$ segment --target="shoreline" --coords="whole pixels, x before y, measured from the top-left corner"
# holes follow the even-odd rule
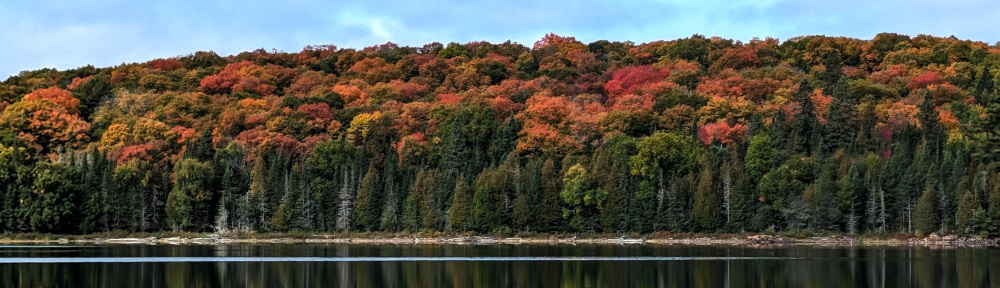
[[[631,238],[601,235],[555,234],[537,234],[519,237],[481,236],[477,235],[448,233],[422,234],[388,234],[376,233],[354,234],[293,234],[229,235],[186,233],[148,233],[126,234],[103,233],[87,235],[16,234],[0,235],[0,245],[69,245],[74,244],[99,245],[211,245],[252,244],[347,244],[370,245],[575,245],[579,244],[596,245],[647,245],[730,246],[760,247],[779,246],[873,247],[1000,247],[1000,238],[959,237],[954,235],[918,237],[913,235],[853,236],[842,235],[801,237],[758,234],[741,235],[733,234],[704,234],[654,235]]]

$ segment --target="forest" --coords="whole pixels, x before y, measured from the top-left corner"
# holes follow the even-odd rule
[[[86,234],[105,231],[276,232],[299,231],[623,233],[681,232],[746,233],[790,231],[861,234],[900,233],[1000,236],[1000,98],[995,87],[1000,65],[1000,46],[952,37],[882,33],[870,40],[823,36],[753,39],[748,42],[698,35],[682,39],[644,43],[601,41],[588,43],[550,33],[533,44],[473,42],[403,47],[391,42],[358,50],[327,45],[309,46],[298,52],[257,50],[228,56],[205,52],[103,68],[89,66],[63,71],[49,68],[23,72],[0,83],[0,233]]]

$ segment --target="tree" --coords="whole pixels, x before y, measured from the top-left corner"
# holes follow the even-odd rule
[[[596,228],[597,224],[594,218],[598,208],[607,197],[607,193],[600,189],[593,188],[593,182],[586,169],[582,164],[575,164],[567,170],[563,178],[563,188],[560,194],[561,200],[569,207],[563,209],[563,213],[562,217],[570,219],[570,226],[580,231],[592,231]]]
[[[41,232],[56,233],[75,233],[80,222],[79,215],[82,206],[80,186],[73,180],[77,178],[78,170],[74,167],[44,161],[36,163],[32,175],[34,179],[31,188],[30,194],[19,196],[22,199],[20,217],[27,219],[32,230]]]
[[[974,214],[976,210],[981,209],[974,195],[971,191],[966,191],[961,198],[957,209],[956,222],[956,227],[959,232],[966,232],[971,231],[971,226]]]
[[[854,234],[859,232],[860,214],[861,206],[858,202],[863,192],[864,183],[862,181],[859,164],[855,164],[850,166],[847,174],[838,181],[837,204],[840,213],[845,216],[844,231]]]
[[[561,179],[558,175],[558,171],[553,160],[551,158],[546,159],[541,169],[541,178],[542,184],[540,188],[540,195],[541,200],[537,209],[538,229],[542,231],[560,231],[562,228],[562,209],[560,203]]]
[[[914,221],[916,232],[918,234],[927,234],[938,230],[940,226],[937,203],[938,198],[934,189],[930,187],[924,190],[922,195],[918,200],[914,212],[915,216]]]
[[[792,147],[791,152],[808,154],[812,152],[815,147],[813,147],[813,138],[817,132],[818,121],[812,99],[813,88],[804,77],[799,83],[799,87],[796,93],[793,100],[797,102],[799,106],[792,123]]]
[[[358,190],[355,204],[354,225],[358,230],[365,231],[374,231],[378,230],[379,217],[380,213],[382,190],[379,184],[379,176],[375,166],[375,162],[371,162],[367,171],[361,181]]]
[[[0,137],[5,134],[12,136],[24,146],[35,150],[36,155],[43,155],[54,149],[66,146],[73,148],[86,142],[89,138],[86,132],[91,126],[66,106],[75,109],[73,102],[62,98],[62,102],[71,102],[61,104],[46,98],[31,99],[27,96],[23,100],[7,107],[0,115]]]
[[[849,88],[846,78],[841,78],[835,85],[832,92],[833,96],[827,116],[827,125],[826,134],[827,138],[825,142],[828,152],[832,152],[842,148],[851,148],[855,139],[856,127],[855,115],[857,110],[853,100],[849,94]]]
[[[722,206],[714,186],[715,181],[709,163],[705,163],[699,174],[698,181],[694,196],[694,201],[692,214],[698,226],[702,231],[711,232],[720,227],[722,223]]]
[[[761,179],[765,174],[773,169],[778,159],[777,151],[773,148],[770,137],[766,134],[760,133],[751,138],[749,146],[747,149],[745,160],[745,172],[748,179],[755,183]]]
[[[825,82],[826,86],[823,93],[829,95],[833,93],[841,79],[843,74],[842,69],[842,58],[839,50],[833,50],[828,53],[825,59],[824,64],[825,69],[822,75],[823,81]]]
[[[412,191],[417,209],[419,215],[416,216],[420,218],[420,226],[425,229],[436,230],[441,229],[440,224],[444,218],[439,209],[439,205],[441,194],[438,190],[440,187],[439,183],[440,173],[436,170],[420,170],[417,174]]]
[[[454,196],[451,207],[449,209],[449,215],[448,219],[450,228],[455,231],[467,231],[473,228],[472,207],[472,193],[468,183],[463,177],[460,177],[456,184]]]
[[[646,137],[641,138],[637,145],[638,153],[630,158],[631,174],[653,178],[657,177],[662,183],[666,174],[674,175],[686,172],[694,168],[701,153],[698,143],[692,138],[669,133],[658,132]]]
[[[995,83],[994,76],[992,72],[988,66],[983,65],[981,72],[979,75],[977,83],[975,87],[975,96],[974,94],[975,103],[983,105],[993,97],[994,97],[994,87]]]
[[[189,231],[204,231],[209,225],[214,224],[215,208],[214,202],[215,192],[211,184],[213,173],[211,162],[201,162],[196,159],[186,158],[177,161],[174,170],[174,183],[173,188],[168,195],[166,205],[167,222],[176,231],[184,230]]]

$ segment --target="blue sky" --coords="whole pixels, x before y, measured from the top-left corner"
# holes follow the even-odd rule
[[[298,51],[306,45],[334,44],[340,47],[361,48],[390,41],[403,45],[418,46],[432,42],[465,42],[483,40],[498,43],[509,39],[529,46],[548,32],[575,37],[585,43],[601,39],[641,42],[688,37],[694,33],[747,41],[754,37],[776,37],[782,40],[795,36],[821,34],[869,39],[879,32],[896,32],[910,35],[927,34],[995,43],[1000,39],[996,19],[1000,19],[1000,5],[984,0],[921,1],[884,1],[684,0],[635,1],[631,0],[587,1],[513,0],[476,2],[444,0],[416,1],[322,1],[300,0],[273,1],[255,0],[233,1],[180,0],[166,1],[134,0],[62,1],[50,0],[1,0],[0,5],[0,80],[21,71],[49,67],[63,70],[91,64],[100,67],[189,54],[201,50],[212,50],[224,56],[258,48]]]

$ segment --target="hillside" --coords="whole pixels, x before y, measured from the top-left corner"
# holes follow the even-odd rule
[[[1000,65],[1000,46],[948,38],[882,33],[871,40],[819,36],[741,41],[700,36],[641,44],[603,41],[584,43],[550,33],[530,47],[515,43],[470,42],[404,47],[389,43],[357,50],[315,45],[293,53],[259,50],[226,57],[209,52],[110,67],[25,71],[0,83],[0,232],[90,233],[104,231],[375,231],[700,232],[807,231],[999,234],[1000,227],[1000,102],[995,85]]]

